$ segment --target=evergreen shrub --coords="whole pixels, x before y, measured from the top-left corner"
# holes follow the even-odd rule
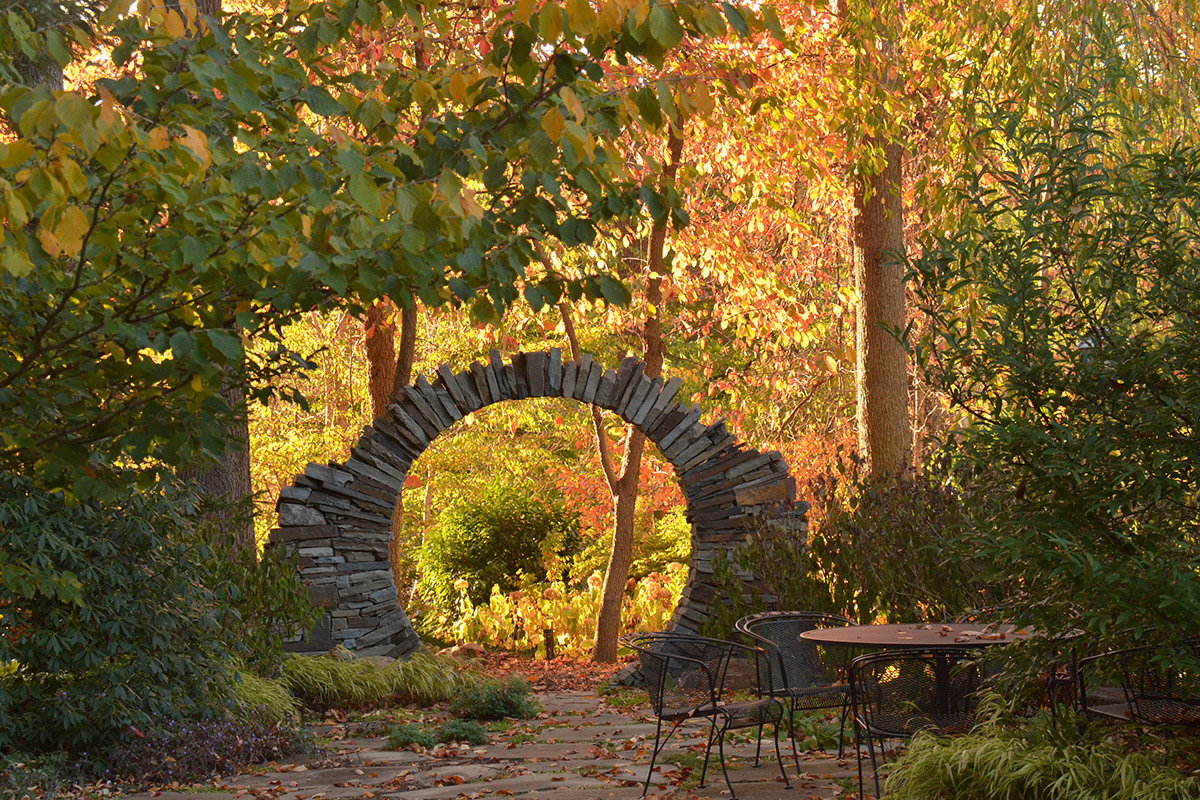
[[[8,570],[0,584],[0,664],[6,665],[0,684],[0,750],[62,748],[81,750],[127,738],[133,729],[150,730],[156,720],[180,720],[221,716],[230,694],[229,631],[238,630],[237,614],[222,601],[221,592],[207,585],[213,553],[195,535],[186,498],[162,485],[109,503],[73,502],[62,495],[36,490],[29,481],[11,474],[0,474],[0,565]],[[23,574],[27,580],[7,580],[8,572]]]
[[[566,509],[561,499],[547,499],[533,495],[519,482],[497,481],[488,485],[481,494],[460,500],[443,513],[439,524],[429,532],[420,554],[421,580],[418,593],[443,610],[453,609],[458,593],[455,583],[466,580],[469,599],[476,605],[487,602],[494,585],[505,592],[515,590],[525,575],[543,581],[559,559],[567,559],[579,548],[579,517]]]

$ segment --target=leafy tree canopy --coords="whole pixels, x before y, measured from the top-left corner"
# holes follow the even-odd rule
[[[555,240],[570,246],[591,241],[603,221],[640,215],[686,223],[676,196],[628,175],[612,143],[619,134],[666,125],[678,112],[667,86],[605,81],[606,68],[635,61],[657,63],[685,38],[749,33],[756,17],[728,3],[517,3],[483,10],[485,36],[444,53],[424,70],[386,52],[369,64],[345,57],[366,32],[434,29],[445,20],[412,1],[291,3],[282,11],[198,22],[157,6],[123,19],[112,10],[97,21],[119,75],[76,92],[26,85],[13,55],[68,61],[71,27],[42,27],[20,7],[0,16],[0,107],[13,133],[0,146],[0,418],[0,464],[86,497],[114,483],[112,464],[186,464],[203,451],[221,451],[222,381],[240,369],[260,400],[271,393],[269,378],[304,362],[283,346],[246,356],[248,337],[276,338],[284,320],[337,297],[467,305],[477,318],[494,318],[522,295],[534,306],[585,295],[624,302],[627,291],[602,271],[567,279],[550,272],[526,273],[536,241]]]

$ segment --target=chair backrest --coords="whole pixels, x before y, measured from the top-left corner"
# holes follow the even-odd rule
[[[945,649],[915,650],[888,650],[870,653],[854,659],[850,666],[851,695],[856,718],[875,735],[907,737],[924,728],[946,733],[967,733],[974,724],[977,692],[981,684],[978,670],[966,651]]]
[[[699,636],[672,632],[634,634],[623,637],[622,641],[636,651],[655,715],[659,717],[685,716],[704,709],[712,709],[719,702],[724,673],[732,650],[731,643]]]
[[[830,649],[799,637],[801,633],[816,629],[848,626],[855,624],[850,620],[836,615],[798,611],[782,611],[754,614],[738,620],[736,628],[760,644],[766,651],[761,661],[760,684],[769,691],[804,688],[831,684],[843,677],[846,651],[835,654]]]
[[[1173,651],[1175,655],[1189,655],[1200,663],[1200,640],[1193,639],[1186,642],[1177,642],[1158,646],[1136,648],[1120,652],[1120,661],[1124,675],[1125,689],[1134,718],[1140,722],[1152,724],[1200,724],[1200,672],[1194,669],[1167,665],[1161,660]]]

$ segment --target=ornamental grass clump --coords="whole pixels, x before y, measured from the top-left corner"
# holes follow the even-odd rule
[[[288,690],[306,706],[314,710],[402,704],[425,706],[454,699],[466,688],[482,680],[476,673],[461,669],[453,660],[418,652],[406,661],[396,661],[382,667],[366,660],[325,657],[289,656],[283,663],[281,680]]]
[[[1048,716],[1025,722],[995,710],[970,735],[948,738],[918,733],[907,752],[897,759],[884,787],[888,800],[1026,800],[1194,800],[1200,796],[1200,778],[1188,777],[1143,752],[1129,754],[1101,736],[1097,728],[1079,732],[1073,723],[1062,727]]]
[[[232,687],[234,714],[241,719],[253,719],[270,724],[281,724],[296,718],[299,712],[299,702],[288,690],[282,680],[271,680],[242,669],[237,669]]]

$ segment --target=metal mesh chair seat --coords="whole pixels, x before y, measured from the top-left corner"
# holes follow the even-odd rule
[[[908,738],[922,730],[946,734],[966,733],[973,727],[977,692],[981,683],[978,669],[965,650],[940,649],[886,650],[867,654],[854,659],[850,665],[851,692],[855,727],[865,737],[875,775],[876,797],[880,792],[874,741],[888,738]],[[864,796],[861,748],[856,748],[860,797]]]
[[[841,713],[841,727],[839,731],[839,756],[843,748],[845,718],[849,705],[849,691],[846,679],[847,649],[834,652],[830,648],[802,638],[799,634],[816,629],[849,626],[853,621],[840,616],[804,611],[776,611],[749,615],[737,621],[735,628],[763,649],[758,667],[763,691],[786,702],[788,710],[789,736],[798,771],[800,767],[795,737],[794,716],[796,711],[838,708]]]
[[[1139,647],[1094,655],[1080,660],[1077,668],[1078,694],[1081,710],[1089,715],[1153,725],[1200,725],[1200,674],[1190,668],[1176,668],[1167,666],[1163,659],[1172,654],[1200,660],[1200,640],[1192,639],[1186,641]]]
[[[1191,725],[1200,724],[1200,699],[1185,700],[1168,698],[1162,698],[1142,697],[1137,700],[1137,715],[1139,719],[1151,724],[1174,724]]]
[[[776,724],[781,720],[783,712],[781,704],[772,698],[766,697],[754,700],[735,702],[722,702],[718,711],[728,718],[727,727],[731,729],[750,727],[756,727],[767,723]]]
[[[724,740],[726,732],[733,729],[756,726],[760,728],[768,722],[774,724],[777,756],[779,756],[778,727],[784,710],[779,702],[770,696],[761,696],[754,700],[731,702],[723,700],[724,681],[730,659],[737,650],[756,652],[755,648],[732,642],[686,634],[661,632],[634,634],[622,637],[622,642],[637,652],[640,667],[657,721],[654,747],[643,795],[648,791],[657,757],[680,725],[692,719],[709,720],[710,728],[699,786],[703,788],[713,740],[717,740],[723,774],[732,798],[736,797],[725,761]],[[664,721],[671,726],[665,738],[661,736]],[[790,786],[780,758],[780,770],[786,785]]]

